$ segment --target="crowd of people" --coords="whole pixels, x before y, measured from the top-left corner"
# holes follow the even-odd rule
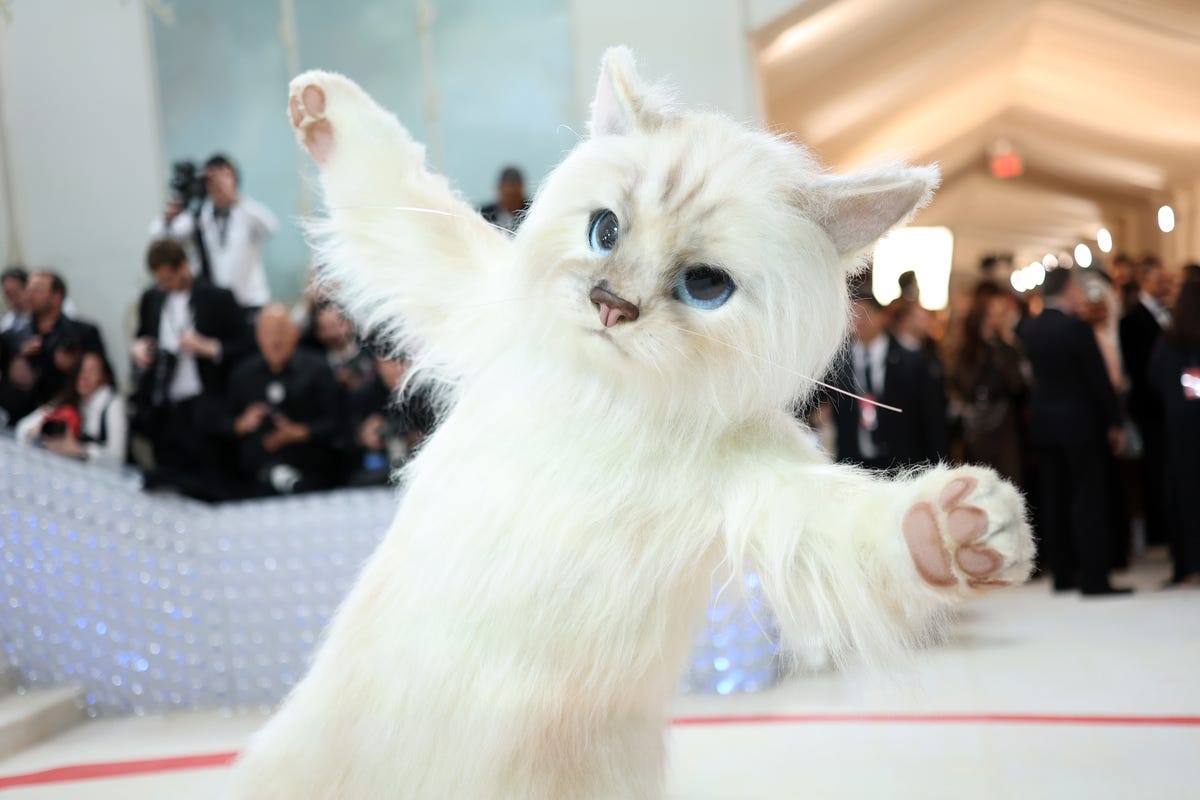
[[[173,194],[162,216],[152,221],[145,263],[153,282],[138,301],[136,330],[128,352],[132,392],[120,393],[100,332],[70,308],[66,280],[54,271],[10,268],[2,274],[7,311],[0,320],[0,424],[13,429],[18,442],[70,457],[116,467],[133,464],[143,471],[148,489],[168,489],[209,501],[388,483],[436,422],[428,395],[416,390],[398,397],[408,361],[372,347],[330,300],[314,287],[298,309],[270,302],[261,249],[278,224],[270,210],[239,192],[239,176],[230,159],[217,154],[205,164],[203,202]]]
[[[1200,516],[1188,511],[1190,492],[1200,481],[1200,265],[1187,266],[1178,282],[1157,258],[1115,257],[1107,269],[1050,269],[1040,294],[1027,298],[986,277],[975,286],[964,314],[940,319],[922,307],[915,274],[901,275],[899,299],[883,308],[861,282],[854,287],[851,347],[828,380],[848,394],[830,393],[809,420],[830,431],[837,459],[891,471],[943,460],[987,464],[1019,486],[1030,500],[1041,544],[1041,568],[1052,574],[1055,589],[1105,595],[1121,591],[1109,582],[1109,571],[1127,566],[1135,544],[1170,544],[1175,583],[1200,585]],[[70,457],[115,466],[134,464],[144,471],[146,484],[210,501],[388,482],[436,423],[431,401],[420,391],[396,397],[409,364],[375,348],[315,284],[293,310],[271,301],[261,251],[278,224],[273,213],[241,192],[238,171],[228,158],[215,154],[204,166],[201,192],[177,192],[152,224],[145,262],[154,284],[141,295],[129,357],[132,393],[120,393],[99,330],[75,313],[63,277],[50,270],[7,269],[1,277],[7,310],[0,320],[0,419],[21,441]],[[506,167],[498,180],[496,201],[479,209],[487,221],[513,232],[529,206],[520,172]]]
[[[837,459],[881,470],[897,470],[939,460],[986,464],[1019,486],[1029,499],[1040,544],[1040,569],[1052,575],[1055,590],[1104,595],[1128,592],[1109,583],[1110,572],[1127,567],[1136,546],[1167,544],[1173,561],[1172,584],[1200,586],[1200,518],[1187,506],[1200,480],[1200,264],[1185,267],[1179,280],[1153,255],[1137,261],[1118,255],[1109,268],[1049,270],[1040,294],[1028,299],[987,278],[975,285],[968,309],[935,336],[934,317],[922,307],[911,274],[901,277],[901,297],[884,309],[860,283],[855,290],[851,347],[829,380],[846,394],[828,393],[825,404],[804,411],[815,424],[829,423]],[[902,408],[897,415],[882,406]]]

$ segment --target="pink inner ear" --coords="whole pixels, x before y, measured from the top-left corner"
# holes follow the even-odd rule
[[[939,180],[936,167],[896,167],[881,171],[821,178],[814,188],[825,199],[819,221],[841,256],[857,254],[907,218],[928,200]]]
[[[592,136],[619,135],[627,132],[630,126],[624,109],[615,87],[614,77],[611,72],[611,68],[607,64],[602,72],[591,108],[590,128]]]

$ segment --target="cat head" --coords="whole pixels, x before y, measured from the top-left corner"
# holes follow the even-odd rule
[[[897,167],[844,176],[827,175],[805,148],[711,113],[676,110],[662,93],[641,82],[628,49],[616,48],[607,51],[591,112],[590,135],[547,177],[517,237],[518,266],[542,325],[539,334],[599,378],[717,402],[743,413],[783,407],[813,388],[801,375],[819,379],[844,338],[848,316],[846,279],[868,246],[927,202],[939,178],[936,168]]]

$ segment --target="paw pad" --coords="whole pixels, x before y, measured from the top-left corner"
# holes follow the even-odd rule
[[[329,120],[325,118],[326,100],[325,91],[318,84],[309,84],[298,92],[293,92],[289,99],[289,114],[292,126],[302,135],[305,147],[319,164],[325,163],[333,149],[333,129]]]
[[[902,531],[915,567],[923,580],[935,587],[948,588],[964,582],[971,588],[1007,586],[1010,582],[996,577],[1005,567],[1004,556],[983,542],[988,534],[989,516],[984,509],[962,503],[979,487],[974,477],[959,477],[949,482],[938,495],[937,505],[931,502],[919,502],[910,507],[903,520]]]

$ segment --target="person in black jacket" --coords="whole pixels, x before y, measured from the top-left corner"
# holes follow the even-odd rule
[[[1111,587],[1108,578],[1110,559],[1107,492],[1111,491],[1106,446],[1117,452],[1123,444],[1119,403],[1091,328],[1075,316],[1086,302],[1084,290],[1067,268],[1049,272],[1043,288],[1046,309],[1038,317],[1025,320],[1018,329],[1033,371],[1031,406],[1031,444],[1036,448],[1042,485],[1040,527],[1056,591],[1080,588],[1085,596],[1127,592]]]
[[[57,397],[68,385],[70,377],[78,366],[82,354],[92,352],[107,357],[100,333],[96,326],[81,320],[68,318],[63,311],[68,289],[61,275],[41,269],[30,276],[26,290],[29,318],[24,324],[3,334],[6,340],[5,386],[0,388],[0,397],[12,422]]]
[[[868,468],[885,470],[941,461],[948,457],[948,435],[945,411],[944,377],[939,363],[901,346],[886,330],[886,314],[873,296],[855,299],[853,311],[853,339],[850,351],[842,360],[832,382],[839,388],[903,410],[901,414],[839,394],[830,397],[835,422],[838,460],[862,464]]]
[[[1171,325],[1156,345],[1150,361],[1149,380],[1152,391],[1165,412],[1167,515],[1173,564],[1172,583],[1200,586],[1200,511],[1197,507],[1197,489],[1200,485],[1200,281],[1192,280],[1182,286]]]
[[[1171,321],[1168,298],[1171,292],[1170,276],[1157,258],[1149,257],[1139,266],[1137,302],[1120,321],[1119,334],[1122,356],[1130,380],[1129,412],[1142,438],[1143,448],[1140,474],[1147,543],[1160,544],[1167,542],[1166,501],[1165,448],[1163,408],[1154,396],[1148,373],[1150,358],[1156,344]]]
[[[291,493],[329,488],[338,479],[341,465],[334,446],[345,437],[345,423],[338,417],[343,405],[339,387],[323,355],[296,348],[301,334],[284,305],[272,304],[260,311],[255,332],[259,351],[233,370],[229,397],[234,418],[231,429],[238,442],[238,464],[246,494],[254,496]]]
[[[229,290],[195,282],[182,246],[171,239],[152,242],[147,253],[147,267],[154,275],[156,286],[146,291],[140,301],[136,337],[130,348],[136,382],[134,432],[151,439],[156,467],[147,474],[147,487],[168,486],[200,499],[219,500],[229,496],[227,480],[233,464],[232,443],[226,434],[230,425],[226,398],[227,382],[231,368],[251,352],[252,344],[244,313]]]
[[[407,390],[402,397],[396,394],[410,364],[405,360],[376,357],[374,374],[350,394],[349,403],[354,439],[350,454],[349,483],[356,486],[383,485],[389,483],[433,429],[436,423],[436,416],[428,387]]]

